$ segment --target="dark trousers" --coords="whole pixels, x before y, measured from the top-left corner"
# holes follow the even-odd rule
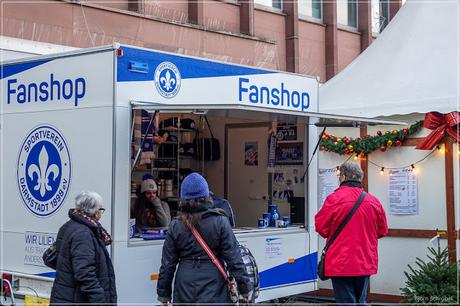
[[[366,304],[366,300],[367,292],[369,281],[369,276],[355,276],[353,277],[331,277],[333,287],[335,296],[335,300],[337,304],[343,305],[347,305]]]

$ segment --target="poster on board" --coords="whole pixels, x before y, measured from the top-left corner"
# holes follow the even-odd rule
[[[418,203],[418,197],[417,178],[412,169],[402,169],[400,170],[390,170],[388,178],[388,196],[389,200],[390,214],[397,215],[417,215],[419,210]]]
[[[335,168],[331,169],[319,169],[319,182],[318,186],[319,190],[318,197],[319,205],[321,205],[322,206],[327,197],[328,196],[334,192],[339,186],[340,185],[339,181],[339,177]]]

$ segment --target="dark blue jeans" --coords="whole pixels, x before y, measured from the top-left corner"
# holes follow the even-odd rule
[[[335,296],[335,300],[337,304],[343,305],[347,305],[366,304],[366,300],[367,292],[369,281],[369,276],[355,276],[353,277],[331,277],[333,287]]]

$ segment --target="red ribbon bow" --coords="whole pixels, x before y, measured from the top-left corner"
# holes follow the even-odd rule
[[[460,137],[459,128],[458,124],[460,123],[460,113],[457,111],[446,114],[442,114],[438,112],[431,112],[426,114],[424,122],[423,127],[433,130],[430,134],[421,141],[416,147],[416,149],[427,150],[432,150],[444,137],[447,133],[455,142],[460,142]]]

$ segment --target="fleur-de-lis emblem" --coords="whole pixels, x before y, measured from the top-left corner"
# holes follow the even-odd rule
[[[167,70],[164,77],[160,77],[160,83],[163,84],[163,85],[167,91],[170,91],[172,88],[176,83],[176,82],[175,78],[171,77],[171,74],[169,70]]]
[[[53,174],[52,181],[56,180],[56,179],[59,174],[59,167],[55,164],[49,164],[49,155],[44,145],[39,154],[38,165],[34,164],[31,165],[28,170],[28,175],[32,180],[35,173],[38,177],[37,186],[34,186],[34,190],[40,190],[40,195],[43,197],[47,191],[51,191],[53,189],[49,185],[49,178],[51,174]]]

